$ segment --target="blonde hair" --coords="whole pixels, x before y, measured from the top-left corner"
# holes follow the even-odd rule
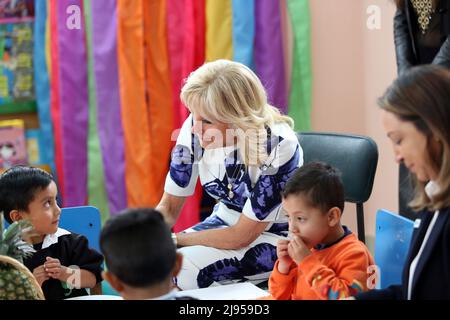
[[[267,158],[266,148],[267,134],[265,127],[271,127],[277,123],[285,123],[293,128],[293,120],[289,117],[281,114],[278,109],[268,104],[266,92],[261,82],[251,69],[240,63],[227,60],[217,60],[205,64],[192,73],[191,73],[181,91],[180,98],[190,111],[194,111],[209,121],[228,124],[230,128],[242,130],[245,134],[236,135],[239,151],[246,165],[261,165]]]
[[[387,90],[385,94],[378,100],[379,107],[396,115],[400,120],[413,123],[417,130],[427,137],[427,150],[432,166],[437,170],[438,175],[435,181],[439,186],[439,192],[431,200],[424,191],[425,183],[419,181],[414,176],[415,186],[415,198],[408,204],[415,210],[420,210],[426,208],[430,210],[437,210],[450,206],[450,85],[450,70],[438,65],[422,65],[410,69],[399,77]],[[432,144],[433,140],[438,141],[439,148]]]

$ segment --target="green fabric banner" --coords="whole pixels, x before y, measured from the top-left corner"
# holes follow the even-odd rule
[[[105,185],[104,171],[99,139],[97,131],[97,102],[93,64],[92,25],[92,13],[91,0],[84,0],[84,11],[86,31],[86,36],[88,56],[88,78],[89,100],[89,119],[88,142],[88,204],[97,207],[101,214],[102,226],[110,216],[110,213]]]
[[[292,70],[291,87],[289,97],[289,105],[288,114],[295,120],[295,131],[306,131],[311,130],[311,114],[312,84],[310,27],[310,15],[309,0],[287,0],[288,9],[292,24],[292,28],[294,36],[294,46]]]

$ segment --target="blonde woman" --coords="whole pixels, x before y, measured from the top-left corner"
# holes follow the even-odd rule
[[[204,65],[191,74],[182,89],[181,99],[191,112],[181,129],[172,156],[170,171],[167,175],[164,194],[157,208],[161,211],[169,224],[173,225],[178,217],[186,198],[193,195],[198,176],[203,187],[217,202],[211,215],[202,222],[174,236],[180,251],[184,257],[182,269],[176,280],[178,287],[185,290],[246,280],[256,283],[267,280],[277,258],[276,251],[277,240],[286,237],[288,228],[287,219],[280,210],[281,192],[286,182],[303,161],[303,153],[292,127],[293,121],[268,103],[266,93],[260,81],[252,71],[242,64],[225,60],[218,60]]]

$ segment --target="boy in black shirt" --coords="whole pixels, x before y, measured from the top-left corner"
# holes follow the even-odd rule
[[[30,269],[42,288],[46,299],[64,299],[88,294],[85,288],[92,288],[98,283],[102,281],[101,275],[103,258],[101,254],[90,248],[87,240],[84,236],[72,233],[58,227],[61,210],[56,201],[57,187],[51,175],[41,169],[23,166],[17,166],[6,171],[0,177],[0,211],[3,211],[5,219],[10,223],[24,219],[29,220],[33,226],[33,233],[30,239],[36,252],[29,258],[24,260],[24,264]]]

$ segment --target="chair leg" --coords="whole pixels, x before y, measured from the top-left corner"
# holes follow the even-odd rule
[[[363,205],[362,203],[358,203],[356,204],[357,212],[357,222],[358,236],[359,240],[365,243],[365,236],[364,217],[364,212]]]

